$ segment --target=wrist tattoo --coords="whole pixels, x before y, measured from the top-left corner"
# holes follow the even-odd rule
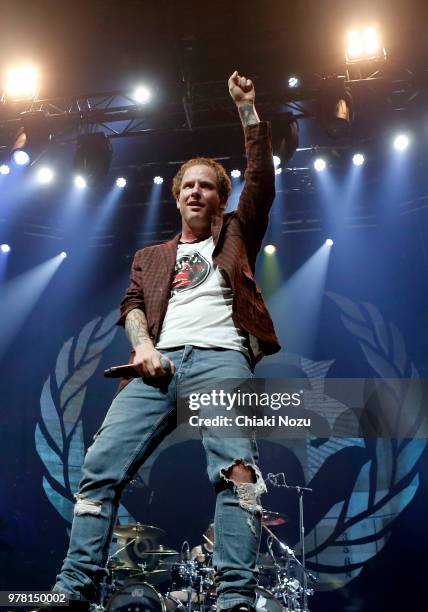
[[[241,120],[243,126],[251,125],[259,123],[260,121],[254,106],[254,105],[249,103],[247,104],[243,104],[238,106],[238,110]]]
[[[151,340],[148,331],[146,315],[140,309],[134,309],[128,313],[125,322],[125,330],[133,348],[147,340]]]

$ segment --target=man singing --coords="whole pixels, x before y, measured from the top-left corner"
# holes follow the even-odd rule
[[[274,175],[269,124],[260,121],[254,106],[255,94],[252,82],[234,71],[228,82],[230,94],[237,107],[244,130],[247,161],[244,186],[236,212],[224,213],[232,186],[224,168],[212,159],[196,158],[185,163],[174,178],[172,191],[181,216],[182,232],[168,242],[143,249],[135,253],[131,273],[131,283],[122,302],[119,324],[124,325],[133,349],[131,361],[142,377],[123,382],[86,456],[74,513],[69,549],[54,590],[67,594],[75,608],[84,609],[93,598],[100,578],[105,575],[109,548],[121,494],[135,473],[174,426],[178,380],[198,384],[198,380],[251,377],[256,361],[264,354],[272,354],[280,349],[272,322],[254,278],[255,261],[267,227],[269,211],[274,198]],[[255,606],[256,565],[261,529],[260,496],[266,489],[257,464],[257,448],[253,437],[226,438],[203,435],[208,474],[216,492],[214,564],[218,597],[217,611],[251,612]],[[178,472],[177,478],[186,481],[190,475]]]

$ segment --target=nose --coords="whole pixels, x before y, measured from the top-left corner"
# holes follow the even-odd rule
[[[191,192],[191,196],[194,197],[200,197],[201,193],[201,188],[199,182],[195,181],[195,182],[192,187]]]

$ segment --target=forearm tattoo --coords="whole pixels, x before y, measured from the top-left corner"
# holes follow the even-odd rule
[[[151,339],[148,332],[148,326],[145,314],[140,309],[134,309],[128,313],[125,322],[125,330],[133,348],[146,341]]]
[[[253,104],[247,103],[249,104],[243,104],[238,106],[238,110],[242,124],[245,127],[249,125],[258,124],[260,120]]]

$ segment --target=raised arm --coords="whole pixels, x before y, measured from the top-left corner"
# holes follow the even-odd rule
[[[255,260],[261,246],[268,224],[269,212],[275,197],[275,179],[271,144],[270,125],[266,122],[261,122],[255,108],[255,90],[252,81],[240,75],[235,71],[229,79],[228,84],[230,94],[237,107],[242,124],[244,128],[247,163],[244,185],[240,198],[237,211],[247,248],[250,264],[254,268]]]

